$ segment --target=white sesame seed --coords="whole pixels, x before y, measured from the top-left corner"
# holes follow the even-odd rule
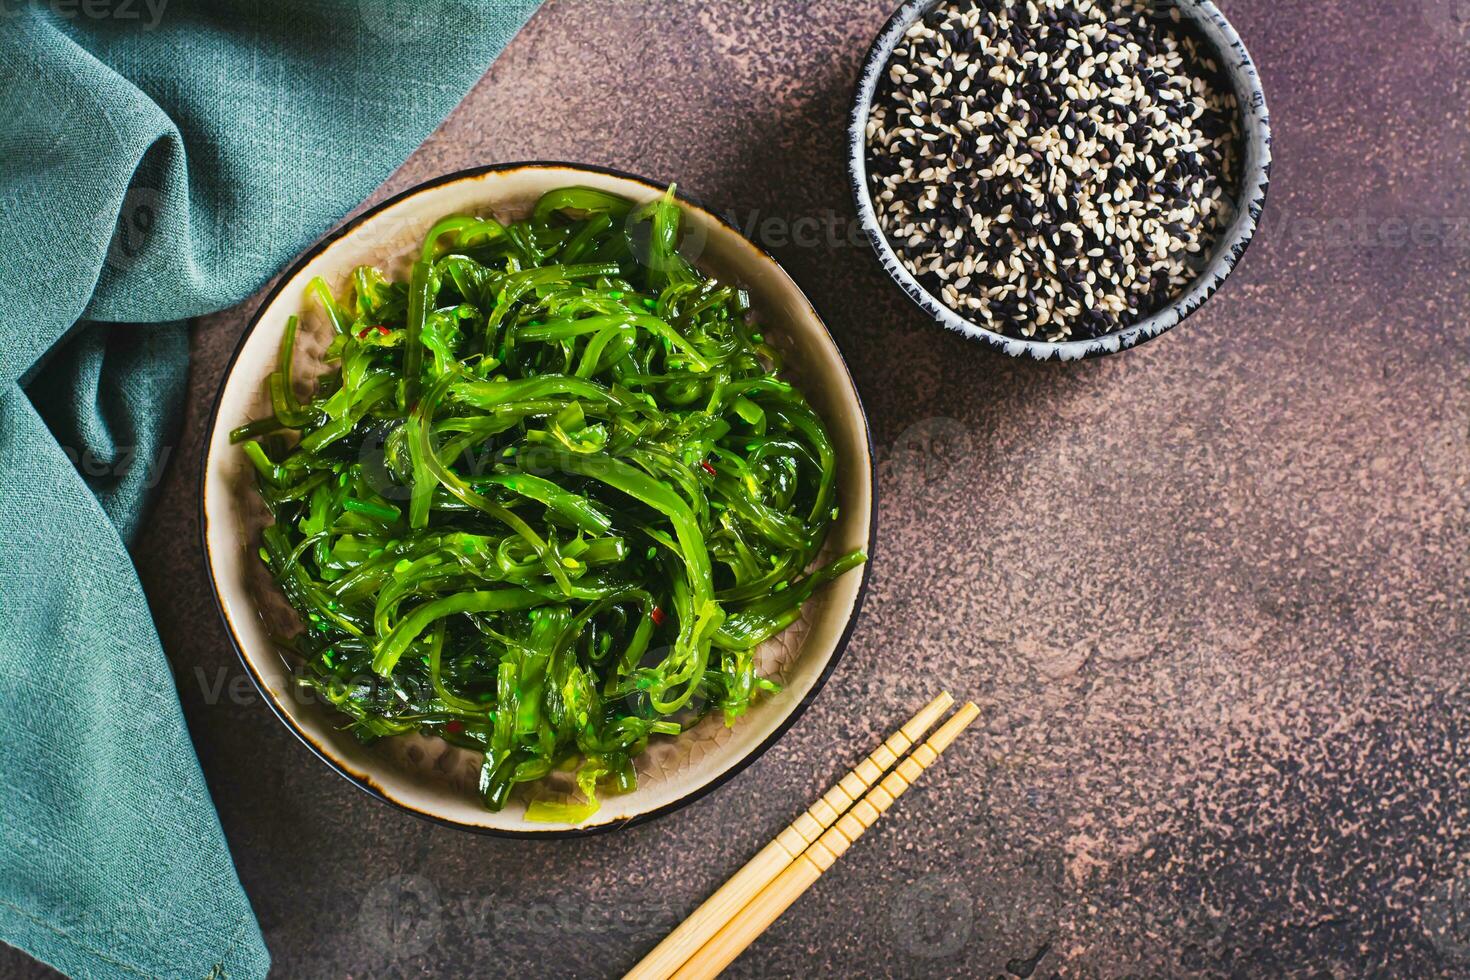
[[[866,128],[870,158],[887,157],[886,165],[869,167],[881,223],[912,273],[934,276],[934,288],[953,308],[970,310],[1005,333],[1050,336],[1095,335],[1161,303],[1160,283],[1185,277],[1184,256],[1205,251],[1225,218],[1224,189],[1238,168],[1232,94],[1216,93],[1191,63],[1200,61],[1192,40],[1179,45],[1141,0],[1113,7],[1090,0],[1004,0],[981,31],[979,7],[962,9],[952,0],[913,24],[892,58]],[[1077,23],[1039,24],[1042,10],[1076,12]],[[1228,133],[1211,140],[1200,128],[1207,116]],[[954,42],[938,32],[939,26],[976,32]],[[1036,42],[1054,31],[1062,35],[1061,47],[1040,48]],[[1136,126],[1145,127],[1146,138],[1135,144]]]

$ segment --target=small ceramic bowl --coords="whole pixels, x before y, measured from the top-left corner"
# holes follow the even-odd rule
[[[1027,356],[1039,360],[1070,360],[1116,353],[1153,339],[1182,322],[1215,293],[1238,264],[1256,231],[1268,191],[1272,140],[1266,100],[1255,65],[1235,29],[1210,0],[1156,0],[1160,5],[1178,7],[1183,23],[1215,51],[1217,63],[1232,86],[1240,108],[1244,154],[1241,180],[1234,203],[1235,218],[1218,239],[1199,276],[1171,304],[1137,323],[1098,338],[1054,342],[1013,338],[989,329],[950,308],[920,284],[898,258],[879,223],[871,197],[866,164],[866,127],[875,91],[892,54],[910,25],[947,0],[909,0],[890,18],[874,42],[864,62],[849,123],[849,174],[861,226],[884,268],[919,307],[945,327],[1013,357]]]
[[[290,667],[270,635],[292,635],[300,624],[258,559],[259,531],[269,520],[242,452],[228,441],[229,430],[270,411],[265,385],[288,316],[302,315],[296,370],[304,378],[324,372],[320,357],[331,330],[303,299],[303,287],[317,275],[341,292],[353,267],[368,263],[403,277],[429,226],[447,214],[471,213],[512,220],[524,217],[544,191],[581,184],[646,202],[664,193],[662,187],[631,175],[564,164],[536,163],[495,166],[452,174],[404,192],[358,217],[298,258],[270,291],[239,342],[215,404],[205,447],[201,524],[208,567],[221,615],[247,672],[280,719],[329,766],[378,798],[419,815],[475,831],[537,837],[591,833],[654,818],[698,798],[729,779],[770,747],[804,710],[834,668],[849,638],[866,586],[867,566],[841,577],[811,600],[801,621],[759,650],[760,663],[783,687],[781,694],[760,699],[732,729],[715,716],[678,738],[656,737],[638,764],[639,787],[627,795],[604,795],[602,809],[583,825],[527,823],[522,799],[515,796],[501,813],[484,810],[476,792],[478,756],[437,739],[413,734],[364,746],[342,728],[341,716],[299,692],[291,680]],[[869,432],[859,397],[839,350],[807,298],[778,263],[705,208],[681,200],[687,224],[683,253],[712,274],[746,287],[766,335],[787,357],[786,374],[800,386],[827,424],[837,450],[840,515],[830,535],[829,553],[872,547],[875,517]]]

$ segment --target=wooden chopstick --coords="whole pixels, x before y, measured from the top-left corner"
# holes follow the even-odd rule
[[[729,921],[674,974],[674,980],[711,980],[733,961],[830,867],[864,831],[878,818],[979,714],[979,708],[969,702],[905,759],[818,839]]]
[[[830,789],[718,889],[625,976],[624,980],[666,980],[734,915],[786,868],[894,765],[903,754],[929,730],[954,701],[947,692],[942,692]]]

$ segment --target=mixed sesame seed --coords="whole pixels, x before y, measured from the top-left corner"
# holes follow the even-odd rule
[[[1230,222],[1239,161],[1240,128],[1236,103],[1207,47],[1182,28],[1178,9],[1164,0],[960,0],[941,4],[912,25],[900,40],[879,83],[866,129],[868,177],[878,220],[900,260],[922,285],[957,313],[1008,336],[1052,341],[1097,337],[1138,322],[1167,305],[1200,271],[1219,232]]]

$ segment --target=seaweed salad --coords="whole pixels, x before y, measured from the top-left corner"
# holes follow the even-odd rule
[[[582,186],[546,193],[523,222],[454,214],[432,226],[405,282],[360,266],[340,297],[318,278],[306,290],[333,327],[324,374],[311,398],[301,399],[291,372],[299,320],[288,320],[269,389],[273,413],[231,433],[253,464],[260,494],[275,521],[262,532],[260,555],[306,628],[290,640],[297,682],[334,707],[364,741],[418,731],[484,755],[478,784],[486,807],[500,810],[516,785],[572,770],[585,803],[532,802],[529,819],[578,822],[596,812],[598,790],[620,792],[636,786],[634,760],[654,735],[676,736],[713,711],[732,724],[777,684],[757,673],[756,648],[794,622],[815,589],[866,560],[859,550],[816,564],[836,512],[834,451],[822,421],[780,371],[781,359],[754,322],[745,291],[707,276],[680,254],[682,214],[672,191],[644,205]]]

